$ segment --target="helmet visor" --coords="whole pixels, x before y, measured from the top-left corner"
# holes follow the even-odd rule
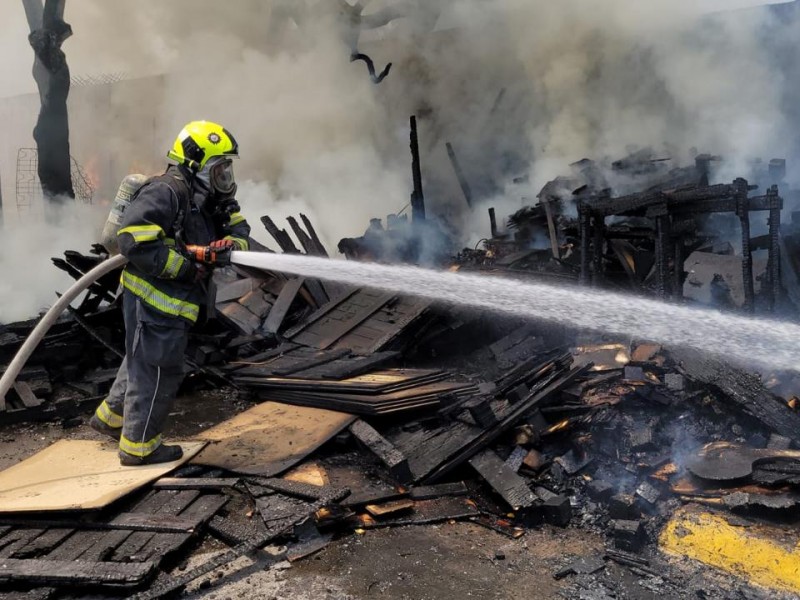
[[[224,159],[211,166],[210,171],[210,182],[213,189],[218,192],[224,194],[230,194],[235,190],[236,186],[234,175],[233,164],[230,159]]]

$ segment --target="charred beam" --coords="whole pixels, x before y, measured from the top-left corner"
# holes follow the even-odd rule
[[[582,285],[586,285],[589,283],[590,271],[590,247],[591,225],[591,211],[587,205],[581,204],[579,208],[580,243],[581,261],[580,278],[579,280]]]
[[[316,249],[316,254],[319,256],[329,257],[328,253],[325,247],[322,243],[313,225],[306,215],[301,213],[300,217],[308,233],[311,238]]]
[[[426,213],[422,180],[420,155],[418,137],[416,116],[410,117],[410,145],[412,157],[412,165],[413,191],[411,196],[412,218],[412,222],[424,221],[426,217]]]
[[[736,203],[736,213],[740,220],[742,240],[742,260],[744,295],[744,303],[743,307],[744,311],[750,313],[754,312],[755,306],[755,297],[753,275],[753,264],[750,235],[750,218],[749,203],[747,195],[749,187],[746,180],[740,178],[735,180],[734,184]]]
[[[472,209],[473,201],[472,192],[453,147],[451,143],[447,141],[446,146],[448,156],[468,206]]]
[[[768,308],[770,312],[775,312],[781,286],[780,253],[780,230],[782,201],[778,194],[778,186],[772,186],[766,195],[770,201],[769,234],[768,283],[768,292],[769,304]]]
[[[498,238],[498,233],[496,215],[495,208],[493,207],[488,209],[490,224],[491,238]]]
[[[261,219],[262,223],[284,253],[291,254],[299,254],[300,252],[286,231],[278,228],[269,216],[263,216]]]

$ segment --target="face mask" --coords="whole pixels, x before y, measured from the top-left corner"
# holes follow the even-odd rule
[[[214,162],[209,168],[210,180],[210,188],[215,192],[221,196],[230,196],[234,194],[236,190],[236,185],[234,175],[233,164],[230,159],[222,159]]]

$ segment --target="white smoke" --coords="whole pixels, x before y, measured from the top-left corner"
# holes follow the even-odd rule
[[[476,198],[512,208],[520,201],[508,182],[526,175],[534,191],[578,158],[619,158],[632,146],[649,147],[687,161],[691,147],[727,158],[721,177],[732,178],[751,158],[790,155],[795,145],[786,93],[792,82],[784,81],[764,47],[763,31],[772,21],[764,9],[708,16],[708,11],[733,7],[729,2],[684,0],[375,0],[367,2],[365,28],[394,7],[396,18],[380,27],[358,31],[341,0],[239,0],[233,4],[207,0],[69,0],[66,15],[76,34],[63,46],[73,74],[125,73],[131,78],[163,73],[165,77],[93,90],[72,90],[72,141],[82,160],[97,158],[103,167],[106,201],[121,178],[141,163],[154,171],[185,121],[200,118],[221,121],[240,141],[242,156],[236,171],[241,184],[240,200],[258,238],[274,246],[259,229],[262,210],[280,225],[285,214],[307,213],[332,253],[339,238],[360,235],[372,217],[383,217],[406,205],[411,189],[407,125],[410,114],[418,114],[428,214],[446,214],[470,242],[489,233],[484,204],[470,217],[443,145],[452,141]],[[21,3],[7,2],[0,8],[0,88],[33,90],[27,65],[32,60]],[[38,98],[31,95],[25,109],[7,115],[11,137],[30,139]],[[363,63],[348,61],[355,41],[381,67],[393,61],[393,71],[381,85],[372,85]],[[51,285],[43,295],[23,293],[31,309],[51,300]],[[4,150],[3,177],[7,191],[14,148]],[[61,246],[81,249],[82,237],[72,236]],[[54,250],[25,249],[46,259]],[[49,242],[57,237],[45,229],[40,237]],[[12,318],[2,302],[0,320]],[[5,278],[11,263],[3,262],[1,274]],[[37,229],[36,223],[26,222],[25,232]],[[30,260],[18,253],[13,264]],[[786,41],[796,32],[783,29]]]

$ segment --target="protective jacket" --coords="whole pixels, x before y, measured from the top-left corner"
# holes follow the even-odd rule
[[[205,297],[204,287],[196,282],[197,267],[180,252],[183,245],[207,245],[214,240],[231,239],[240,250],[249,250],[250,227],[241,213],[213,212],[203,191],[195,193],[185,173],[180,167],[172,166],[162,175],[151,178],[137,192],[123,215],[118,237],[120,252],[130,260],[122,275],[122,286],[153,310],[170,317],[183,319],[191,323],[196,322]]]

